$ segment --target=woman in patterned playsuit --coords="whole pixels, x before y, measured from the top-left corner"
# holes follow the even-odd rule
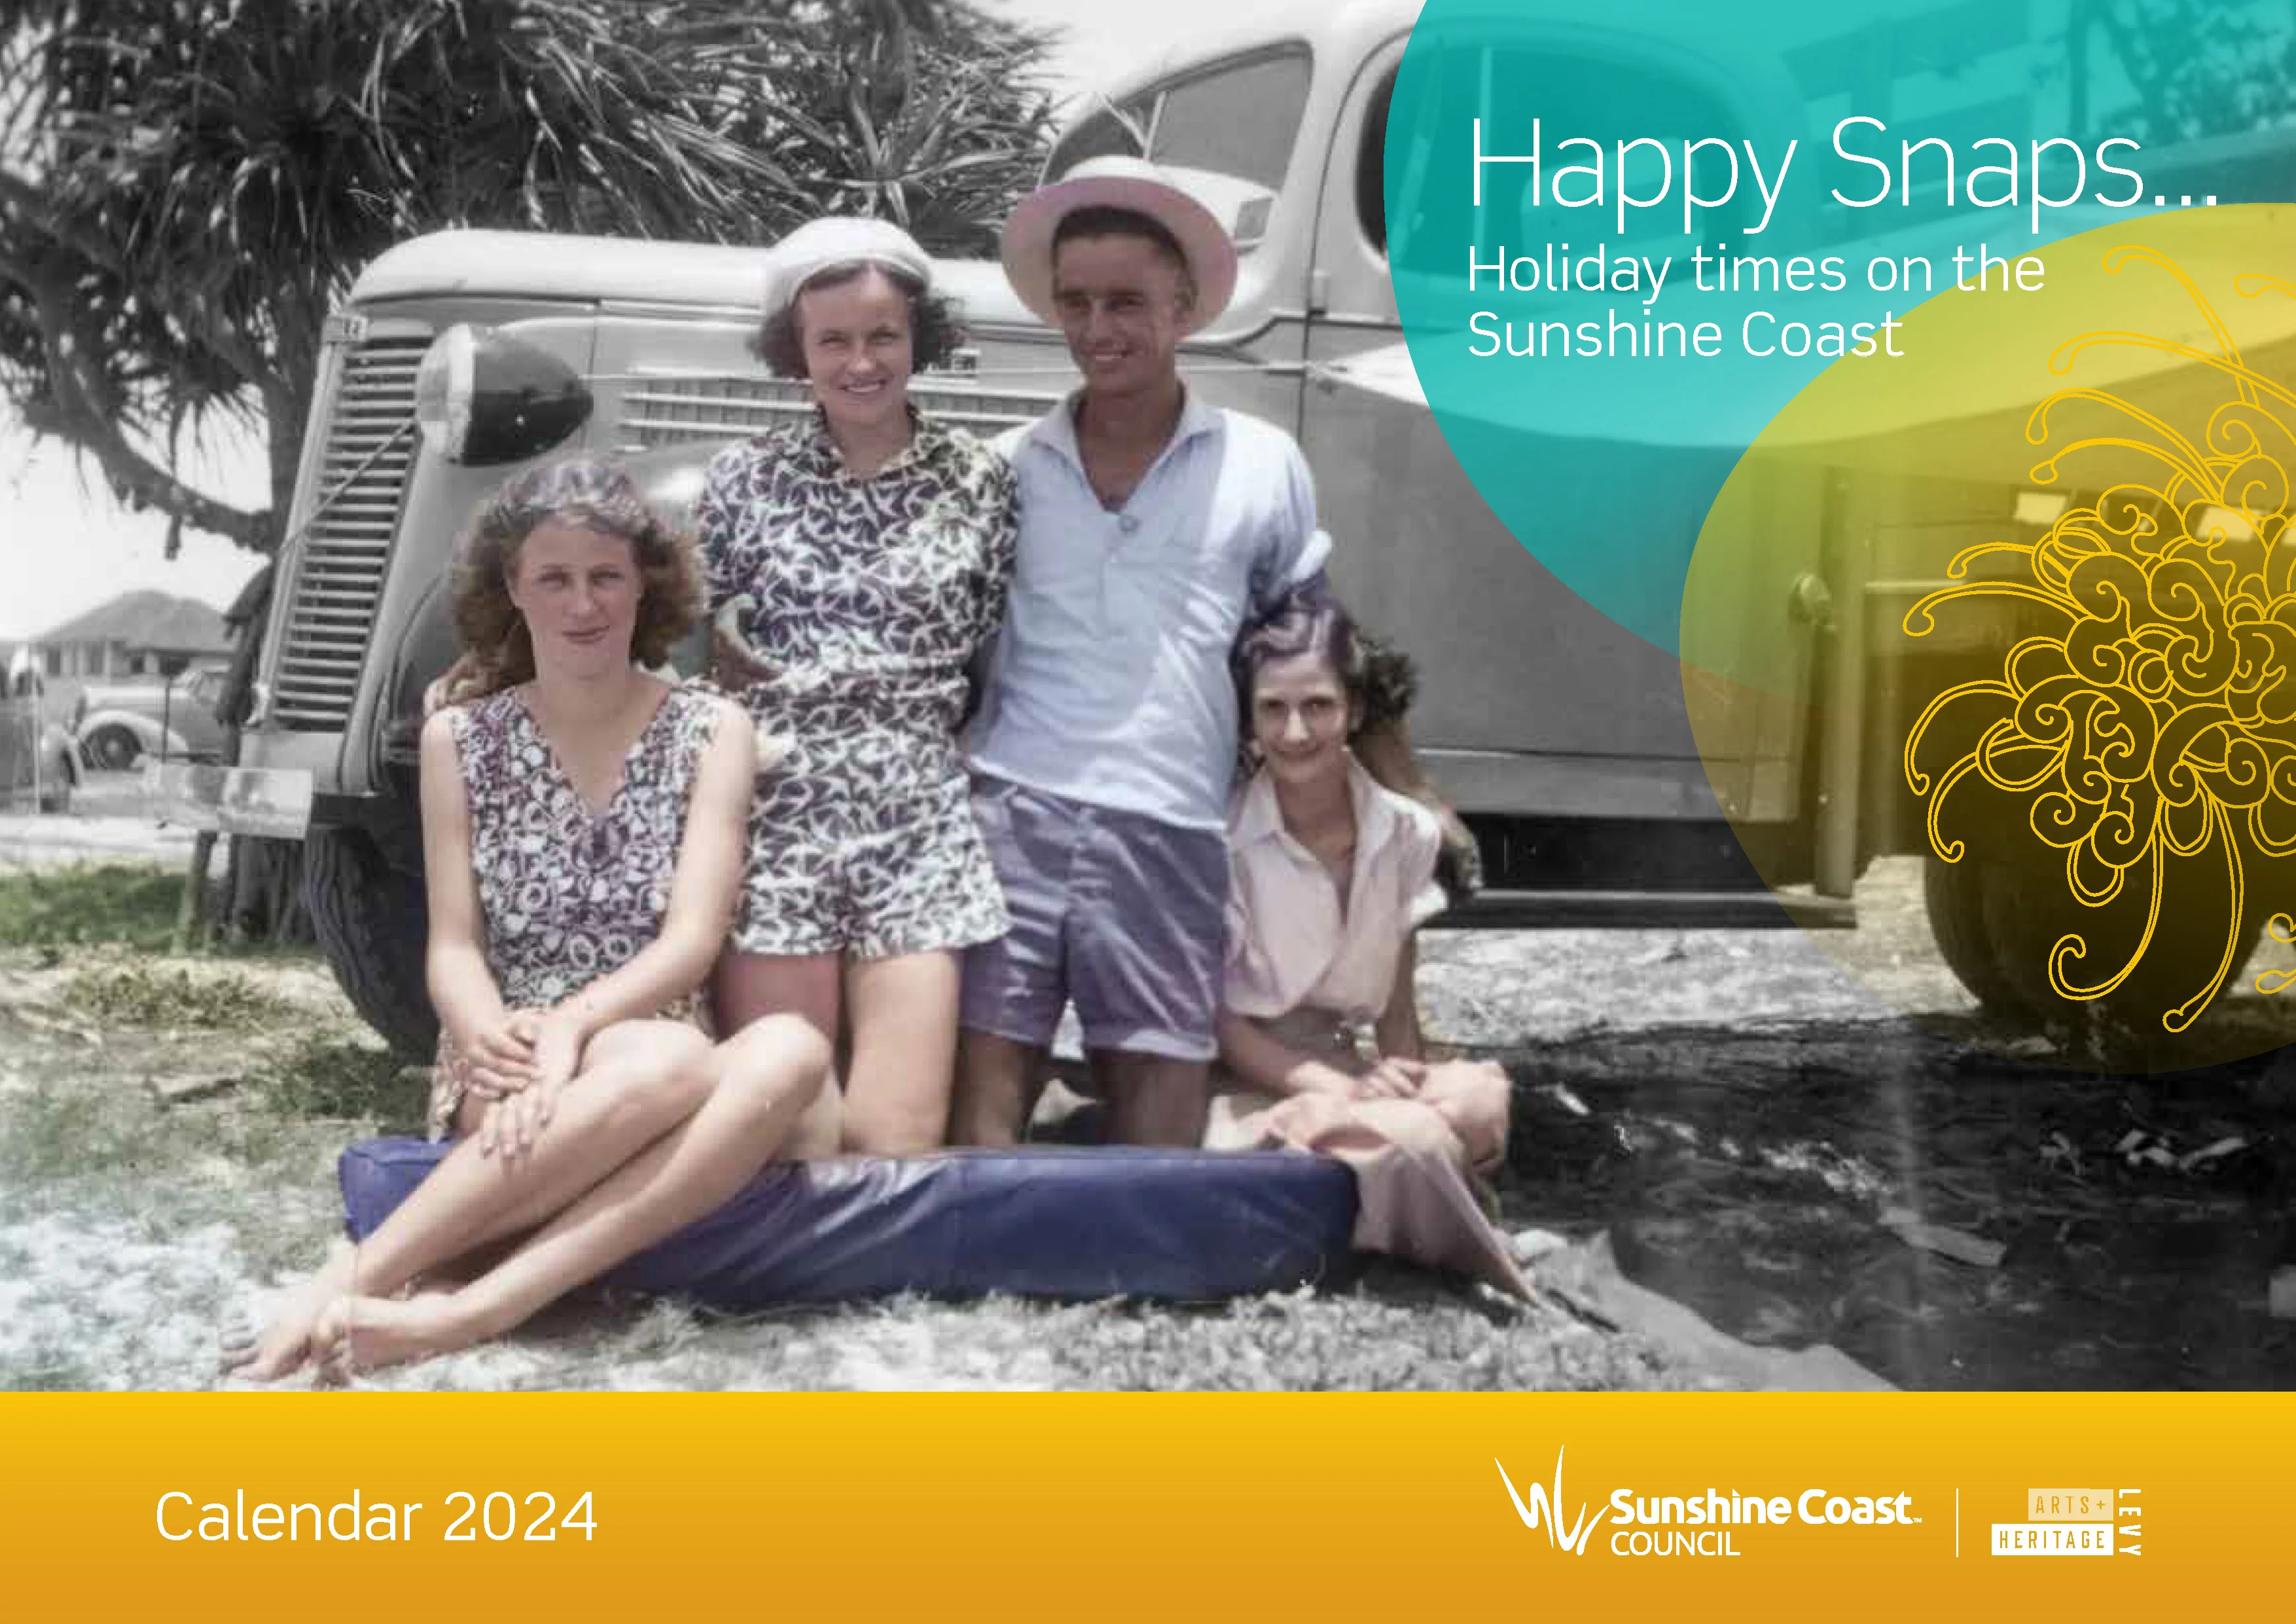
[[[458,551],[453,609],[469,659],[463,701],[431,715],[421,738],[421,784],[430,922],[426,978],[443,1029],[430,1120],[456,1147],[359,1248],[344,1247],[233,1362],[258,1379],[282,1376],[310,1359],[338,1372],[444,1351],[504,1333],[571,1287],[718,1206],[776,1154],[826,1154],[836,1148],[826,1044],[797,1020],[761,1021],[714,1051],[696,997],[723,944],[744,852],[756,732],[726,700],[647,676],[699,609],[692,545],[666,530],[613,464],[577,458],[518,475],[482,510]],[[417,1280],[517,1237],[515,1246],[455,1289],[397,1296]]]
[[[850,1151],[898,1154],[933,1148],[944,1137],[956,1023],[957,949],[1000,936],[1007,927],[1002,895],[972,818],[955,735],[969,704],[968,666],[1001,624],[1015,539],[1014,485],[1005,463],[980,440],[920,417],[906,399],[911,370],[944,362],[957,337],[946,305],[931,293],[931,261],[908,235],[885,221],[832,218],[801,227],[775,249],[757,349],[775,373],[809,381],[816,412],[723,453],[711,463],[698,512],[712,616],[732,604],[743,644],[737,671],[726,674],[763,729],[789,742],[789,754],[760,782],[751,816],[749,862],[732,944],[715,981],[717,1011],[729,1032],[766,1013],[795,1012],[828,1038],[849,1023],[852,1050],[844,1079],[844,1144]]]

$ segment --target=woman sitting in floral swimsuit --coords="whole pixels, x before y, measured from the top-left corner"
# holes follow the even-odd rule
[[[1510,1082],[1494,1063],[1425,1059],[1414,1000],[1412,932],[1446,905],[1434,876],[1444,834],[1436,813],[1381,785],[1357,763],[1348,744],[1375,694],[1374,663],[1344,609],[1321,592],[1305,593],[1240,641],[1236,657],[1239,698],[1256,769],[1238,790],[1229,814],[1230,887],[1218,1080],[1204,1143],[1211,1149],[1293,1147],[1338,1156],[1356,1170],[1358,1193],[1357,1246],[1461,1271],[1514,1292],[1529,1292],[1506,1242],[1484,1214],[1471,1178],[1503,1160],[1508,1135]],[[1405,701],[1390,680],[1379,694],[1382,710],[1399,712]]]
[[[690,545],[660,526],[626,475],[610,463],[578,458],[518,475],[480,513],[459,550],[453,602],[472,696],[431,716],[421,738],[422,802],[430,915],[427,980],[444,1029],[431,1108],[433,1134],[455,1137],[456,1147],[361,1246],[340,1251],[236,1361],[250,1377],[275,1379],[311,1359],[337,1373],[447,1350],[505,1332],[565,1292],[725,1202],[775,1155],[833,1152],[834,1120],[819,1103],[830,1055],[818,1036],[795,1019],[760,1021],[714,1051],[696,997],[724,940],[743,855],[757,742],[745,715],[726,700],[647,676],[699,610],[698,572]],[[468,1283],[405,1298],[395,1294],[472,1253],[515,1240],[513,1247]]]
[[[948,310],[931,291],[931,262],[907,234],[883,221],[832,217],[801,227],[775,248],[758,349],[776,373],[808,381],[814,413],[723,453],[711,463],[697,511],[713,617],[733,604],[741,656],[725,676],[765,730],[789,742],[789,753],[759,785],[734,938],[716,980],[717,1007],[729,1031],[770,1012],[795,1012],[827,1038],[850,1025],[842,1107],[846,1149],[893,1155],[931,1149],[944,1139],[957,1020],[957,949],[1002,935],[1008,926],[1001,890],[973,820],[955,734],[968,706],[968,666],[1001,625],[1015,540],[1014,483],[1009,468],[984,442],[919,416],[907,401],[911,371],[944,363],[957,338]]]

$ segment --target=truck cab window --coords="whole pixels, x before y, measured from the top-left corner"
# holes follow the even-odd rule
[[[1291,45],[1222,63],[1141,95],[1082,121],[1055,149],[1046,172],[1050,180],[1090,157],[1140,154],[1139,136],[1147,140],[1147,158],[1168,169],[1227,226],[1240,252],[1249,253],[1263,238],[1289,167],[1309,89],[1312,62],[1305,46]]]
[[[1154,159],[1161,164],[1214,171],[1274,191],[1282,186],[1307,98],[1310,63],[1305,50],[1295,50],[1214,70],[1169,87],[1164,93],[1154,138]]]
[[[1388,250],[1384,170],[1384,152],[1397,70],[1391,68],[1383,77],[1366,108],[1357,163],[1356,201],[1358,221],[1366,241],[1383,257]]]
[[[1134,157],[1142,155],[1144,134],[1152,127],[1153,97],[1144,102],[1137,101],[1122,109],[1104,109],[1078,125],[1054,147],[1044,172],[1046,181],[1055,180],[1078,164],[1092,159],[1117,156]]]

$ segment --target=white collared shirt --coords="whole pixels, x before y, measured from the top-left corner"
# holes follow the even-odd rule
[[[1078,801],[1138,813],[1179,826],[1219,829],[1232,777],[1239,725],[1228,658],[1245,617],[1321,571],[1330,542],[1316,528],[1312,481],[1299,447],[1285,431],[1254,416],[1206,404],[1191,390],[1171,439],[1120,510],[1104,509],[1085,472],[1074,425],[1078,396],[999,442],[1018,473],[1021,531],[1005,624],[967,750],[974,769]]]
[[[1286,830],[1272,783],[1264,772],[1255,774],[1236,794],[1228,820],[1231,879],[1224,994],[1225,1007],[1243,1016],[1272,1020],[1304,1005],[1359,1020],[1375,1020],[1388,1006],[1404,945],[1417,926],[1444,908],[1447,900],[1433,877],[1442,836],[1432,811],[1378,784],[1350,754],[1348,776],[1357,824],[1353,865],[1344,913],[1338,887],[1319,859]]]

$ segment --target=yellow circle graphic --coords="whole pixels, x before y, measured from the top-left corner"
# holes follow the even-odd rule
[[[2137,220],[2036,250],[2030,272],[1948,289],[1906,316],[1903,360],[1840,362],[1788,406],[1742,459],[1702,530],[1685,599],[1685,689],[1702,759],[1742,842],[1775,887],[1832,890],[1879,857],[1919,856],[1937,948],[2009,1042],[2043,1032],[2076,1062],[2161,1071],[2235,1058],[2284,1041],[2285,1025],[2254,1010],[2209,1020],[2267,923],[2284,945],[2296,931],[2296,536],[2289,533],[2296,425],[2296,285],[2259,267],[2284,257],[2296,210],[2249,205]],[[2250,977],[2257,994],[2286,988],[2296,972]]]

